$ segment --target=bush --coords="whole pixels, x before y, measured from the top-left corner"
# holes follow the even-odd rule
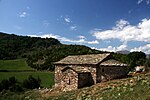
[[[13,85],[8,89],[12,92],[20,92],[24,91],[22,85],[19,83],[17,83]]]
[[[29,79],[25,79],[23,82],[23,87],[27,89],[30,89],[39,88],[40,86],[41,81],[39,77],[37,79],[33,77],[32,76],[31,74],[28,78]]]
[[[21,85],[21,83],[19,83],[15,77],[11,77],[7,80],[5,79],[1,81],[0,86],[0,91],[5,90],[9,90],[13,92],[19,92],[23,91],[23,89]]]
[[[8,90],[10,85],[8,80],[5,79],[1,81],[1,85],[2,91],[3,89]]]
[[[13,85],[17,83],[17,79],[13,76],[14,77],[10,77],[9,80],[9,84],[12,85]]]
[[[0,83],[0,91],[6,90],[10,90],[12,92],[21,92],[25,90],[23,89],[33,89],[41,87],[40,86],[41,81],[39,77],[37,79],[33,77],[30,75],[27,80],[26,78],[23,82],[23,83],[18,82],[16,78],[14,77],[10,77],[7,81],[7,79],[2,80]]]

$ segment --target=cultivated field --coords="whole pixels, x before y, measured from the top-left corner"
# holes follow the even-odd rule
[[[34,70],[32,68],[28,66],[25,60],[26,59],[18,59],[14,60],[0,60],[0,70]]]
[[[36,78],[39,76],[39,77],[41,80],[41,85],[44,87],[51,87],[54,83],[54,72],[42,71],[35,71],[30,67],[27,64],[25,60],[26,59],[19,59],[15,60],[0,60],[0,71],[5,70],[10,71],[12,72],[0,72],[0,81],[4,79],[8,79],[10,77],[15,76],[16,79],[20,82],[21,82],[25,79],[27,79],[29,75],[31,75]],[[31,71],[33,70],[33,72]]]

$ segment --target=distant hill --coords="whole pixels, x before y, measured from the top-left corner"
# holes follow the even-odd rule
[[[59,45],[61,44],[57,39],[51,38],[46,38],[34,37],[24,36],[20,36],[12,34],[8,34],[0,32],[0,59],[13,59],[25,57],[28,53],[33,51],[42,50],[55,45]]]
[[[29,65],[34,68],[40,70],[46,70],[48,69],[52,71],[54,70],[54,66],[53,63],[60,60],[65,57],[69,55],[78,55],[89,54],[93,54],[104,53],[104,52],[92,49],[86,46],[80,45],[66,45],[62,44],[60,45],[56,45],[49,48],[45,50],[39,52],[35,52],[31,54],[31,55],[27,57],[28,59],[27,61],[28,65]]]
[[[121,50],[123,51],[118,51],[115,53],[124,54],[129,54],[131,52],[127,50]]]

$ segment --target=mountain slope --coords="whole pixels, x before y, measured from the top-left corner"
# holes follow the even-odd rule
[[[127,50],[121,50],[123,51],[118,51],[115,53],[124,54],[129,54],[131,52]]]
[[[24,54],[28,53],[32,51],[35,51],[45,49],[51,46],[61,44],[57,39],[52,38],[48,38],[44,39],[46,38],[34,37],[23,36],[19,36],[12,34],[8,34],[0,32],[0,59],[15,59],[19,57],[24,56]]]

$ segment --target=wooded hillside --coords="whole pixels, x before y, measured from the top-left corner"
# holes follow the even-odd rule
[[[23,36],[19,36],[12,34],[8,34],[0,32],[0,59],[14,59],[22,57],[24,57],[29,53],[33,51],[42,50],[47,48],[51,46],[61,44],[57,39],[52,38],[48,38],[44,39],[46,38],[35,37]]]

